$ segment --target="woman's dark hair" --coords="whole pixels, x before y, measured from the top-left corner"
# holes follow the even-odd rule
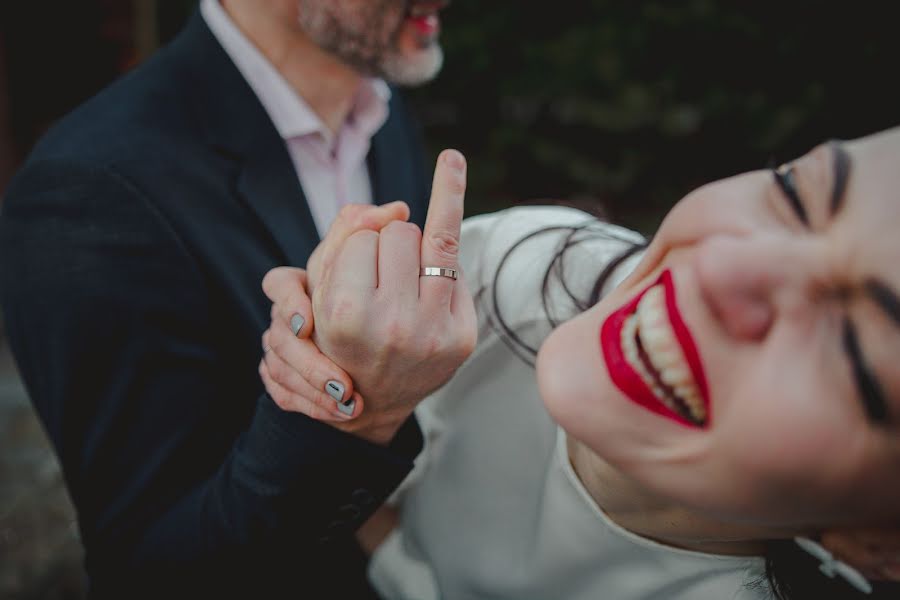
[[[493,274],[489,289],[478,290],[477,301],[483,305],[487,295],[490,300],[483,313],[491,316],[487,324],[499,332],[501,339],[521,359],[533,367],[538,348],[528,343],[504,320],[498,290],[499,276],[513,254],[529,241],[547,234],[566,232],[555,252],[542,279],[542,308],[548,323],[554,328],[562,322],[588,309],[598,302],[616,270],[628,259],[644,249],[646,245],[597,227],[597,219],[592,219],[580,225],[546,227],[530,233],[519,240],[506,251]],[[819,571],[819,561],[804,551],[792,540],[773,540],[766,545],[765,560],[765,576],[748,585],[758,588],[767,587],[776,600],[850,600],[867,598],[871,600],[897,600],[900,596],[900,584],[875,582],[872,594],[866,595],[852,587],[839,577],[829,578]],[[565,255],[574,247],[597,238],[624,243],[624,249],[600,269],[589,292],[580,294],[573,290],[565,275]],[[562,317],[554,313],[550,305],[551,284],[559,285],[573,308],[571,313]]]
[[[618,267],[629,258],[644,249],[646,245],[609,231],[596,228],[597,220],[593,219],[578,225],[545,227],[532,232],[520,239],[507,250],[499,262],[491,280],[494,284],[490,286],[490,305],[484,313],[491,316],[489,323],[500,332],[501,338],[520,359],[533,366],[538,349],[521,338],[515,330],[506,323],[501,310],[497,283],[500,274],[513,254],[526,243],[540,236],[561,231],[567,232],[544,274],[541,287],[543,312],[549,324],[554,328],[564,321],[588,309],[599,301],[603,290]],[[605,239],[627,245],[625,249],[606,264],[596,278],[589,294],[583,296],[573,291],[565,276],[565,256],[570,249],[590,240]],[[556,281],[575,310],[561,318],[551,310],[549,293],[551,284]],[[481,289],[477,295],[477,301],[483,304],[485,291]]]
[[[840,577],[830,578],[821,573],[818,560],[804,551],[791,540],[776,540],[768,543],[766,550],[766,579],[774,597],[780,600],[808,600],[819,599],[852,600],[856,599],[885,600],[897,600],[900,596],[900,584],[883,582],[873,582],[873,592],[868,595],[859,592]]]

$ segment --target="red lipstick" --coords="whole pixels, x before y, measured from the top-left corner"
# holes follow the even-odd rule
[[[610,377],[616,387],[635,403],[655,413],[690,427],[708,428],[711,421],[710,405],[707,384],[697,347],[677,307],[674,283],[671,271],[666,270],[650,285],[628,303],[607,317],[600,329],[600,344]],[[680,348],[698,390],[706,415],[702,422],[692,417],[678,397],[669,389],[665,390],[669,403],[680,408],[675,410],[658,397],[626,357],[623,347],[622,331],[627,319],[634,315],[641,300],[647,291],[661,284],[663,289],[668,322]],[[644,364],[658,382],[657,375],[650,364]]]
[[[411,25],[415,28],[421,36],[428,38],[434,38],[440,33],[440,23],[439,12],[450,3],[445,0],[419,0],[411,3],[407,12],[406,18]]]

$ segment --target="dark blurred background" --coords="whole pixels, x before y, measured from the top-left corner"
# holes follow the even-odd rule
[[[571,0],[566,2],[457,0],[444,17],[446,66],[438,81],[410,93],[433,156],[443,147],[457,147],[470,158],[469,214],[484,212],[525,201],[557,200],[601,208],[609,217],[649,233],[673,202],[701,183],[797,156],[827,138],[856,138],[900,123],[900,87],[895,83],[900,41],[890,3],[776,2]],[[174,35],[194,9],[194,0],[35,0],[0,4],[0,193],[33,143],[54,121],[140,62]],[[32,414],[5,346],[0,322],[0,598],[81,598],[83,587],[77,533],[57,465]]]

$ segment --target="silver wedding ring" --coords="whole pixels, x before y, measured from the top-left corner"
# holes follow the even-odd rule
[[[458,270],[440,267],[420,267],[420,277],[427,276],[437,276],[449,278],[454,280],[458,280]]]

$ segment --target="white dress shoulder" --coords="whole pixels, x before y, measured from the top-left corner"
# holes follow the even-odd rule
[[[591,498],[572,469],[566,454],[565,433],[549,417],[539,397],[533,369],[497,331],[497,313],[525,344],[536,348],[551,329],[547,313],[558,322],[577,313],[577,298],[588,296],[603,266],[643,239],[633,232],[597,221],[581,211],[556,207],[517,208],[471,219],[462,224],[461,267],[471,289],[478,293],[480,336],[477,349],[448,384],[424,401],[416,411],[427,442],[415,468],[393,498],[401,512],[401,523],[372,557],[369,573],[376,590],[387,600],[488,599],[545,600],[754,600],[768,597],[768,587],[762,583],[763,561],[759,558],[717,556],[671,548],[630,533],[609,520]],[[609,286],[617,285],[635,265],[636,257],[615,270]]]

